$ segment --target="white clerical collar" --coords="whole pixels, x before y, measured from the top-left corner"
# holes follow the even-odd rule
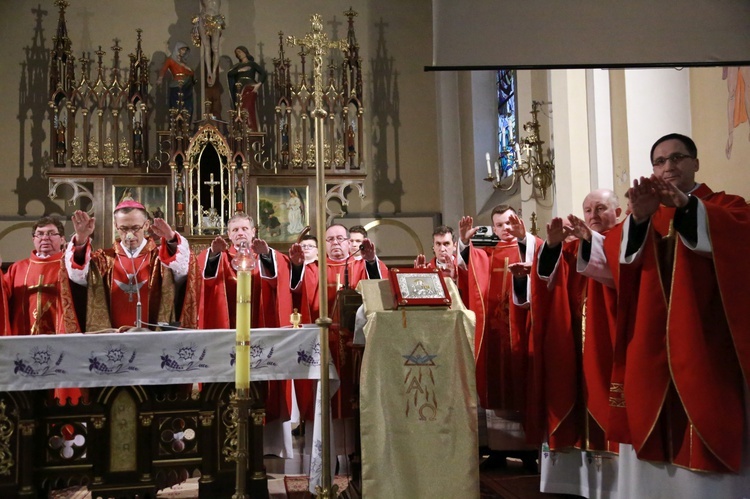
[[[143,248],[144,248],[148,241],[145,237],[142,242],[136,250],[132,252],[132,255],[130,249],[124,245],[123,241],[120,241],[120,244],[126,255],[133,257],[137,257]]]
[[[697,190],[702,184],[700,183],[695,183],[694,187],[689,191],[688,190],[687,194],[690,194]]]
[[[34,249],[34,253],[37,258],[42,259],[47,259],[51,257],[53,255],[44,255],[40,254],[35,250]]]

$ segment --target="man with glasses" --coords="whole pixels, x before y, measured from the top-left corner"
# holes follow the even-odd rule
[[[317,239],[314,235],[307,234],[302,237],[300,242],[300,246],[303,251],[304,255],[304,263],[307,264],[318,261],[318,244]]]
[[[64,226],[58,219],[51,217],[42,217],[32,227],[32,239],[34,248],[29,258],[12,264],[4,278],[9,304],[11,335],[33,335],[81,332],[73,304],[70,284],[65,266],[63,249],[65,244]]]
[[[3,278],[3,283],[8,300],[9,329],[5,331],[5,335],[35,335],[72,333],[81,332],[74,305],[73,294],[64,262],[64,254],[63,250],[65,243],[64,227],[61,221],[53,217],[46,216],[39,219],[32,228],[32,239],[34,248],[29,258],[14,263]],[[79,388],[59,388],[54,390],[54,396],[64,405],[69,397],[72,404],[77,404],[83,393]]]
[[[338,290],[346,285],[350,288],[355,288],[359,280],[387,278],[387,267],[376,257],[374,244],[368,239],[364,239],[361,246],[362,260],[355,260],[350,253],[350,242],[346,227],[338,223],[327,228],[325,241],[326,249],[327,281],[329,316],[333,315]],[[352,403],[353,391],[353,382],[352,331],[342,331],[337,327],[332,327],[329,331],[329,344],[332,359],[341,379],[341,385],[331,401],[331,413],[333,418],[338,420],[345,419],[351,420],[354,414]],[[293,244],[289,252],[292,265],[292,289],[295,294],[299,294],[303,323],[313,323],[319,316],[319,269],[317,261],[304,265],[304,253],[300,244]],[[303,388],[301,383],[297,390],[301,416],[306,420],[312,420],[314,413],[314,400],[310,391]],[[337,450],[337,455],[348,454],[354,449],[350,448]],[[337,438],[337,442],[353,442],[353,439]],[[340,436],[343,429],[337,422],[336,431]]]
[[[187,241],[170,227],[164,219],[156,218],[151,225],[148,213],[141,204],[133,200],[124,200],[114,210],[114,221],[117,237],[113,248],[92,251],[90,237],[95,228],[95,219],[82,211],[76,211],[72,218],[76,234],[68,245],[66,260],[69,274],[74,282],[88,287],[86,330],[91,331],[136,326],[138,305],[142,305],[140,316],[144,327],[154,328],[159,323],[169,323],[180,320],[182,327],[196,328],[196,266]],[[161,240],[160,244],[145,235],[148,231]]]
[[[620,442],[631,443],[639,459],[669,463],[690,469],[735,474],[741,467],[743,443],[747,438],[747,398],[744,392],[750,376],[750,323],[745,289],[750,276],[745,254],[750,244],[750,212],[744,198],[714,191],[694,179],[700,165],[695,144],[691,138],[675,133],[659,138],[651,148],[652,177],[636,179],[628,192],[632,213],[604,239],[605,266],[592,252],[588,273],[613,278],[618,291],[617,332],[614,342],[611,403],[610,431]],[[621,447],[621,456],[626,456],[630,449]]]

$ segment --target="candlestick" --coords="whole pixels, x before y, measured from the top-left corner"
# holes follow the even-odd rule
[[[488,177],[492,177],[491,163],[490,160],[490,154],[488,151],[486,154],[486,160],[488,175]]]
[[[248,458],[247,445],[247,436],[248,414],[251,405],[250,396],[250,339],[251,317],[251,273],[255,265],[255,256],[244,240],[240,245],[235,256],[231,261],[231,265],[237,272],[235,371],[236,405],[237,409],[237,440],[236,463],[236,488],[233,499],[247,499],[246,490],[246,478]]]
[[[498,181],[500,181],[500,170],[499,165],[497,161],[496,160],[494,164],[495,168],[495,174]]]
[[[237,298],[236,321],[236,364],[235,383],[237,389],[249,389],[250,371],[249,359],[250,345],[250,326],[251,304],[251,271],[241,270],[237,272]]]

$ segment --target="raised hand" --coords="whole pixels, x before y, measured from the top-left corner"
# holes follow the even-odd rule
[[[425,268],[427,267],[427,263],[426,258],[424,254],[419,254],[415,260],[414,263],[414,268]]]
[[[471,239],[477,231],[479,227],[473,227],[473,218],[470,216],[465,216],[460,219],[459,224],[459,230],[460,240],[465,244],[463,245],[468,245]]]
[[[557,246],[562,242],[563,242],[568,235],[563,222],[563,218],[555,217],[547,225],[547,237],[546,241],[548,247],[553,248]]]
[[[508,269],[514,277],[527,277],[530,273],[532,264],[524,262],[517,262],[508,265]]]
[[[363,258],[367,262],[372,262],[376,260],[376,255],[375,246],[373,242],[366,237],[360,245],[360,252]]]
[[[509,231],[516,239],[521,240],[525,238],[526,231],[525,226],[523,220],[514,213],[511,213],[508,220],[510,225],[510,229]]]
[[[567,218],[570,223],[570,227],[564,227],[563,229],[567,235],[572,235],[576,237],[581,240],[591,241],[591,229],[587,226],[583,220],[571,214]]]
[[[684,207],[688,202],[688,195],[680,190],[672,183],[663,179],[652,176],[650,179],[653,183],[657,193],[658,193],[661,204],[672,207]]]
[[[300,266],[304,264],[305,256],[304,251],[299,243],[293,243],[289,250],[289,257],[292,265],[296,266]]]
[[[225,239],[221,236],[217,236],[212,242],[210,247],[209,256],[214,256],[227,250],[229,246]]]
[[[254,253],[258,255],[266,255],[270,253],[270,248],[266,241],[258,238],[254,238],[251,244],[251,247]]]
[[[151,227],[151,232],[156,236],[166,241],[172,240],[175,236],[175,232],[165,220],[161,218],[155,218]]]
[[[633,180],[633,186],[628,191],[628,195],[633,217],[636,222],[640,222],[649,218],[658,208],[660,204],[660,196],[653,180],[645,177]]]
[[[85,244],[94,231],[95,227],[95,217],[91,217],[85,212],[77,209],[71,217],[76,235],[76,243],[79,245]]]

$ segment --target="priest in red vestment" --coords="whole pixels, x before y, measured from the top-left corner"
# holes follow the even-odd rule
[[[16,262],[11,265],[3,279],[4,295],[8,297],[5,317],[6,327],[4,335],[25,335],[58,334],[81,332],[74,305],[71,287],[65,265],[63,248],[65,244],[64,226],[60,220],[52,217],[42,217],[32,227],[32,239],[34,248],[29,258]],[[55,390],[55,397],[64,403],[67,397],[75,405],[84,393],[78,388],[61,388]]]
[[[184,328],[195,328],[197,324],[197,268],[187,240],[171,228],[164,219],[157,218],[150,224],[148,213],[138,201],[127,200],[120,203],[114,211],[114,221],[119,237],[112,248],[92,251],[90,237],[95,228],[95,219],[79,209],[72,217],[76,233],[67,248],[66,261],[70,277],[74,282],[88,287],[86,330],[91,331],[136,326],[138,307],[140,303],[140,318],[144,327],[156,328],[158,324],[179,321]],[[160,245],[145,235],[147,231],[161,239]]]
[[[605,431],[609,416],[609,399],[616,300],[615,288],[584,276],[576,271],[579,252],[590,252],[592,237],[600,238],[616,224],[621,211],[616,194],[608,189],[597,189],[588,194],[583,202],[584,220],[571,214],[565,222],[562,218],[553,218],[547,226],[547,240],[535,259],[531,274],[531,304],[532,330],[529,346],[529,389],[525,427],[527,441],[539,444],[546,440],[551,450],[574,446],[585,450],[617,452],[616,443],[606,440]]]
[[[251,328],[272,328],[289,326],[292,307],[288,258],[270,248],[265,241],[255,238],[256,229],[252,217],[240,211],[231,217],[227,224],[227,234],[231,245],[221,236],[217,236],[212,242],[210,247],[202,251],[198,258],[201,280],[198,324],[200,329],[236,329],[236,294],[237,282],[236,271],[231,264],[241,245],[245,244],[257,258],[257,264],[251,273],[252,297]],[[265,404],[268,419],[289,419],[291,403],[291,389],[287,381],[271,382]]]
[[[364,239],[359,250],[363,259],[357,260],[350,252],[350,244],[346,227],[335,223],[326,230],[327,295],[329,316],[333,316],[338,289],[346,286],[355,289],[359,280],[387,278],[387,267],[376,257],[374,244],[368,239]],[[332,359],[341,380],[340,389],[333,395],[331,415],[335,418],[349,418],[353,416],[352,396],[353,382],[353,365],[351,353],[352,331],[343,332],[330,327],[329,343]],[[290,256],[292,263],[292,291],[300,295],[301,312],[304,323],[313,323],[319,316],[319,275],[317,261],[304,265],[304,254],[300,245],[296,244],[290,248]],[[313,415],[312,397],[308,390],[299,389],[298,400],[303,417],[310,420]]]
[[[492,211],[493,232],[500,239],[495,246],[479,247],[469,243],[480,227],[474,227],[472,217],[463,217],[459,223],[459,267],[467,271],[467,281],[459,281],[459,288],[464,288],[468,301],[468,308],[476,313],[475,351],[477,386],[480,403],[483,408],[521,411],[524,407],[524,377],[517,374],[526,372],[527,311],[519,307],[511,307],[514,286],[526,298],[528,268],[532,264],[534,254],[540,243],[534,236],[526,232],[523,222],[509,205],[498,205]]]
[[[65,244],[64,225],[58,220],[51,217],[44,217],[36,222],[32,230],[34,249],[28,259],[19,261],[10,266],[4,280],[8,302],[8,308],[11,330],[5,334],[22,335],[51,334],[81,332],[75,312],[67,272],[65,266],[63,249]]]
[[[488,411],[488,446],[492,452],[492,461],[498,460],[503,464],[505,451],[527,449],[521,430],[526,393],[527,353],[529,326],[527,309],[512,305],[515,295],[525,302],[529,300],[528,277],[534,254],[542,242],[526,231],[522,221],[509,205],[497,205],[491,212],[492,230],[498,241],[495,246],[478,247],[469,242],[480,228],[473,226],[473,217],[465,216],[459,222],[459,287],[469,309],[476,313],[475,344],[476,380],[480,406]],[[536,469],[536,451],[521,453],[524,464],[531,469]]]
[[[695,142],[682,134],[669,134],[657,140],[651,151],[652,177],[635,180],[629,192],[632,213],[617,230],[611,230],[603,244],[620,253],[606,251],[610,269],[619,289],[619,298],[614,358],[613,381],[622,385],[620,403],[627,415],[627,432],[639,459],[671,463],[688,469],[719,472],[740,471],[747,409],[744,393],[750,374],[750,326],[745,289],[750,275],[745,253],[750,244],[750,211],[744,198],[714,191],[694,180],[699,164]]]
[[[440,225],[433,230],[433,246],[432,246],[434,257],[428,262],[425,255],[418,255],[414,263],[415,268],[426,268],[430,269],[439,268],[444,278],[452,278],[455,282],[458,278],[458,266],[456,256],[456,245],[454,231],[450,226]]]

